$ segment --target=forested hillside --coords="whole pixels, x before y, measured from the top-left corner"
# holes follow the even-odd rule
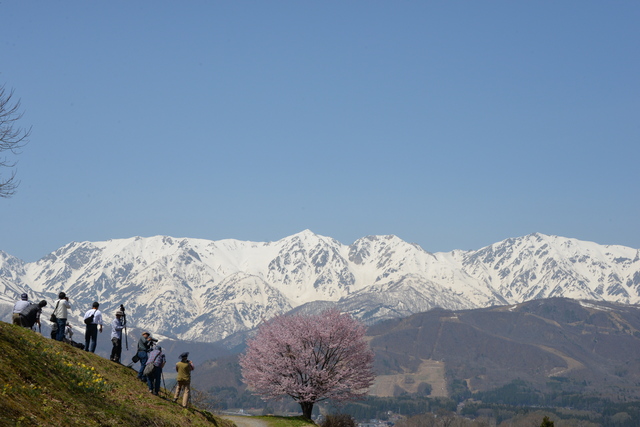
[[[534,411],[542,407],[559,418],[580,420],[598,425],[637,426],[640,421],[640,307],[613,303],[553,298],[514,305],[471,310],[449,310],[437,309],[404,318],[380,323],[369,328],[367,335],[375,355],[377,379],[368,399],[340,408],[361,420],[386,417],[389,411],[407,416],[430,412],[447,411],[474,418],[489,415],[496,421],[506,421],[520,413]],[[220,407],[276,408],[274,403],[263,404],[247,390],[241,379],[236,357],[230,356],[210,361],[200,366],[196,384],[214,395]]]

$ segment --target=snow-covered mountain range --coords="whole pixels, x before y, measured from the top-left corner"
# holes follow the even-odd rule
[[[36,262],[26,263],[0,250],[0,316],[8,321],[13,303],[23,291],[33,300],[45,299],[52,303],[60,290],[66,292],[72,304],[71,322],[80,325],[80,316],[97,300],[109,318],[120,304],[124,304],[130,325],[181,340],[212,342],[254,327],[264,319],[295,309],[313,310],[332,304],[370,323],[389,318],[401,317],[439,307],[450,309],[466,309],[518,303],[535,299],[555,297],[612,301],[633,304],[640,303],[640,250],[621,246],[604,246],[595,243],[537,233],[522,237],[509,239],[475,251],[455,251],[444,253],[430,253],[395,236],[367,236],[348,246],[306,230],[275,242],[218,241],[160,236],[145,238],[138,237],[100,242],[70,243]],[[50,306],[44,310],[48,318]]]

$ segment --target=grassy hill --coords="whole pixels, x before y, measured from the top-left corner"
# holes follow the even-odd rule
[[[215,417],[210,413],[196,409],[185,409],[164,396],[154,396],[148,392],[147,385],[136,379],[136,371],[90,353],[78,350],[67,344],[48,339],[33,331],[0,321],[0,426],[203,426],[232,427],[233,423]]]

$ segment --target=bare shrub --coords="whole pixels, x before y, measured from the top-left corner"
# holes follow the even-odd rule
[[[320,425],[322,427],[356,427],[355,421],[353,417],[347,414],[335,414],[333,415],[327,415],[323,421]]]

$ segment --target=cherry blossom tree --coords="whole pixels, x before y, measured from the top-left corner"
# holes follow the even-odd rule
[[[284,315],[278,316],[262,324],[255,338],[248,341],[248,347],[240,359],[243,379],[253,391],[265,400],[281,398],[288,395],[300,404],[303,416],[310,419],[314,404],[329,399],[336,401],[353,400],[364,396],[374,380],[373,365],[373,354],[364,338],[365,330],[364,326],[348,314],[343,314],[333,308],[316,315]]]

